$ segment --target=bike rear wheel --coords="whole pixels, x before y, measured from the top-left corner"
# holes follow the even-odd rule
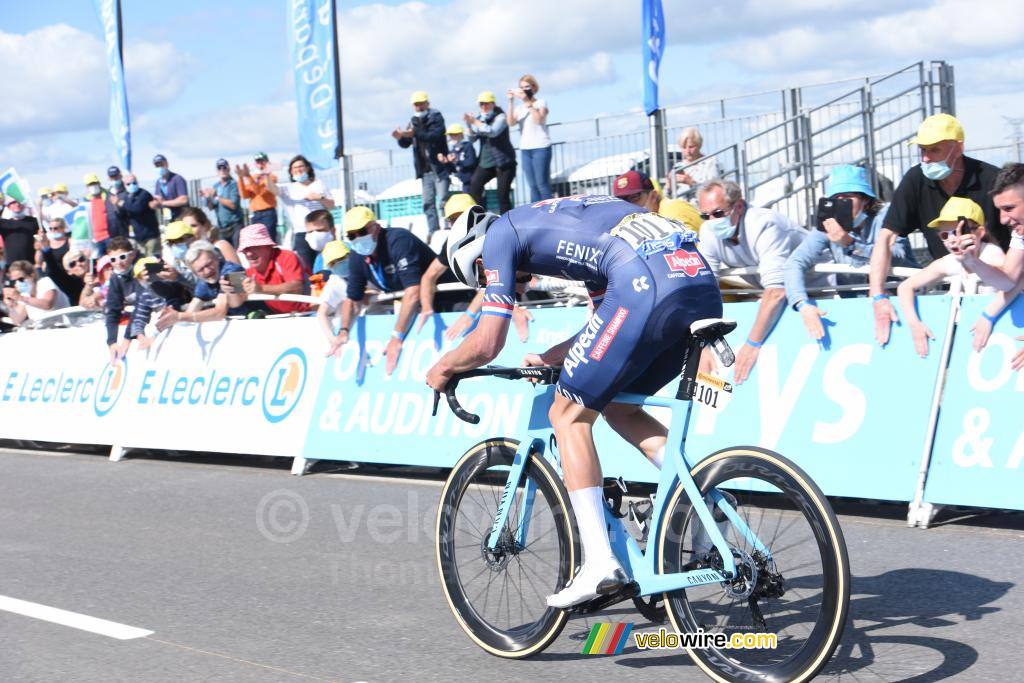
[[[756,537],[768,548],[770,558],[753,546],[735,525],[722,519],[719,526],[732,550],[742,581],[698,586],[665,594],[666,611],[673,626],[680,633],[704,632],[748,636],[775,634],[778,642],[773,649],[750,649],[719,647],[687,650],[692,658],[711,678],[721,681],[804,681],[814,676],[828,661],[840,641],[846,619],[850,593],[850,569],[844,538],[831,506],[812,480],[798,467],[777,453],[753,447],[738,447],[717,452],[696,465],[691,472],[702,495],[714,488],[727,491],[738,500],[737,512]],[[700,523],[681,485],[671,495],[658,539],[663,574],[706,567],[723,568],[717,549],[708,551],[696,529]]]
[[[567,612],[546,606],[546,596],[563,588],[581,558],[579,542],[566,491],[556,471],[543,457],[531,455],[512,494],[512,505],[497,547],[491,551],[487,544],[518,444],[514,440],[494,439],[480,443],[467,452],[453,470],[442,491],[437,522],[437,558],[444,594],[459,624],[474,642],[493,655],[509,658],[524,658],[543,650],[559,635],[568,618]],[[521,518],[529,525],[522,544],[518,542]],[[525,496],[527,480],[535,490],[533,497]]]

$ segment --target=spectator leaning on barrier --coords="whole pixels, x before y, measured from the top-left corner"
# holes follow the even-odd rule
[[[136,260],[132,268],[133,277],[138,285],[137,298],[125,332],[125,341],[121,352],[126,355],[132,340],[138,340],[140,349],[148,348],[154,338],[146,336],[146,329],[153,314],[163,309],[167,304],[166,300],[153,290],[151,286],[153,279],[157,277],[158,269],[162,269],[162,263],[155,257],[143,257]]]
[[[243,282],[243,287],[247,296],[255,294],[279,295],[284,294],[303,294],[308,278],[308,272],[299,257],[293,252],[279,248],[269,235],[265,227],[259,224],[253,224],[245,227],[240,233],[239,248],[250,264]],[[264,308],[273,313],[293,313],[309,311],[309,304],[275,300],[268,300],[260,304],[259,308]]]
[[[898,318],[884,291],[884,285],[891,263],[890,248],[895,237],[919,230],[923,232],[932,258],[940,258],[948,252],[933,230],[927,228],[928,223],[936,217],[947,200],[953,196],[968,197],[984,210],[986,230],[1004,250],[1009,242],[1009,230],[1001,224],[989,193],[998,172],[996,167],[964,155],[964,132],[959,120],[947,114],[938,114],[926,118],[919,127],[916,136],[907,143],[920,147],[921,163],[911,168],[903,177],[896,190],[883,228],[880,232],[871,259],[870,290],[873,300],[876,339],[881,346],[888,342],[891,326]]]
[[[182,211],[188,204],[187,184],[184,178],[178,174],[170,171],[166,157],[158,153],[153,159],[154,166],[157,170],[159,177],[155,185],[154,198],[150,207],[158,210],[167,209],[169,220],[175,220],[179,218]]]
[[[742,276],[745,280],[764,289],[756,317],[743,345],[737,351],[733,380],[738,384],[745,381],[756,362],[759,350],[785,308],[784,269],[786,261],[807,233],[785,216],[773,210],[748,206],[738,185],[732,181],[712,180],[698,188],[699,206],[704,223],[700,235],[700,249],[713,271],[717,272],[723,268],[757,267],[757,277]]]
[[[8,196],[3,198],[4,208],[0,218],[0,237],[3,241],[5,257],[8,264],[21,260],[34,262],[35,256],[35,238],[39,229],[39,222],[35,217],[28,215],[23,204],[13,197]]]
[[[552,144],[546,123],[549,111],[545,100],[536,98],[536,94],[539,90],[539,85],[534,75],[526,74],[521,77],[517,88],[508,90],[509,105],[508,122],[511,127],[518,124],[520,135],[520,149],[525,176],[531,192],[531,203],[551,198],[550,170],[552,153]],[[517,106],[514,101],[518,98],[523,102]]]
[[[13,322],[20,325],[27,320],[38,320],[51,311],[70,306],[67,297],[50,278],[37,276],[35,268],[30,261],[18,260],[9,264],[7,271],[7,281],[4,294],[5,305]]]
[[[229,261],[240,264],[241,261],[235,248],[232,243],[217,236],[205,212],[195,207],[187,207],[181,214],[181,221],[191,228],[195,239],[210,241],[216,247],[223,258]],[[186,252],[180,249],[178,254],[182,255]]]
[[[213,188],[205,188],[202,192],[209,209],[215,211],[221,238],[229,241],[237,247],[237,232],[241,227],[244,219],[239,188],[237,183],[231,176],[229,163],[222,158],[217,160],[216,167],[220,179]]]
[[[468,130],[469,141],[475,142],[478,138],[481,143],[478,165],[472,177],[469,192],[480,206],[485,206],[485,185],[493,178],[497,178],[497,193],[500,213],[504,213],[512,209],[511,194],[511,186],[516,174],[516,165],[515,152],[510,140],[507,118],[503,110],[497,106],[494,93],[490,91],[483,91],[477,96],[480,112],[476,115],[465,113],[463,118]]]
[[[694,199],[698,187],[704,183],[721,176],[721,170],[716,157],[705,157],[702,153],[703,138],[697,129],[692,127],[682,129],[677,141],[683,155],[683,161],[675,165],[672,170],[675,182],[675,197],[690,200]]]
[[[327,243],[322,251],[323,264],[331,273],[320,295],[320,303],[317,310],[318,323],[328,343],[328,350],[326,356],[338,356],[345,342],[335,333],[332,318],[340,312],[341,306],[346,297],[348,272],[350,263],[349,258],[350,248],[342,241],[336,240]]]
[[[838,165],[832,171],[827,182],[826,195],[835,200],[848,200],[852,206],[852,225],[847,229],[833,217],[824,218],[819,229],[808,231],[802,242],[787,260],[785,268],[785,286],[788,303],[800,314],[811,337],[817,340],[824,339],[825,331],[821,319],[827,312],[818,308],[814,300],[809,298],[805,278],[818,263],[831,263],[862,267],[868,265],[875,240],[885,220],[888,206],[878,201],[877,196],[869,181],[866,168],[850,165]],[[913,258],[909,241],[906,237],[900,237],[893,243],[892,252],[894,265],[919,268]],[[863,276],[837,275],[835,284],[863,284]]]
[[[244,291],[240,289],[236,291],[231,281],[231,273],[245,273],[240,265],[224,260],[213,244],[205,240],[197,240],[190,245],[186,254],[185,260],[198,279],[193,298],[184,311],[180,311],[173,308],[165,308],[157,322],[157,329],[162,331],[180,322],[189,322],[198,323],[222,320],[228,315],[236,315],[248,312]]]
[[[276,186],[278,197],[284,205],[293,234],[292,239],[293,250],[301,259],[307,270],[311,268],[315,259],[315,254],[305,240],[305,219],[307,214],[318,209],[334,209],[335,202],[329,197],[323,181],[316,178],[315,171],[309,161],[303,155],[297,155],[289,162],[290,183]]]
[[[438,153],[438,160],[446,164],[449,173],[454,173],[461,183],[461,192],[468,192],[473,173],[477,165],[478,160],[473,143],[468,140],[464,139],[464,127],[459,124],[453,124],[447,127],[448,142],[450,151],[446,153]]]
[[[148,191],[140,187],[135,174],[129,173],[124,176],[125,188],[126,192],[122,207],[123,213],[131,227],[133,237],[138,245],[142,255],[160,258],[162,252],[158,217],[151,205],[154,197]]]
[[[437,200],[447,198],[450,181],[449,172],[445,158],[448,153],[448,148],[445,136],[446,130],[444,117],[438,110],[430,108],[428,94],[422,90],[413,93],[410,99],[414,110],[412,118],[405,129],[396,127],[391,134],[401,148],[412,147],[416,177],[422,180],[422,205],[428,228],[428,237],[439,229]]]
[[[244,164],[235,168],[238,179],[241,197],[249,200],[250,218],[253,224],[259,223],[266,227],[270,236],[275,242],[279,241],[277,231],[278,218],[277,213],[277,196],[276,189],[277,177],[269,171],[269,158],[265,152],[257,152],[254,157],[254,164],[255,170],[250,170],[248,164]]]
[[[1001,269],[1005,256],[1003,250],[993,243],[985,228],[985,216],[980,206],[968,198],[950,197],[937,218],[929,223],[929,227],[935,229],[950,253],[930,263],[927,267],[901,282],[897,289],[901,308],[911,330],[916,352],[923,358],[928,354],[929,339],[934,339],[934,335],[919,317],[916,310],[916,290],[950,276],[961,276],[965,293],[974,294],[982,283],[989,291],[999,290],[1006,291],[1013,289],[1015,284]]]
[[[113,271],[108,280],[104,310],[105,314],[106,342],[110,352],[111,363],[115,362],[124,355],[128,345],[127,338],[123,344],[118,344],[118,329],[126,306],[134,306],[139,295],[140,287],[133,277],[133,267],[136,253],[131,241],[126,237],[121,236],[111,238],[108,248],[108,255]]]
[[[425,243],[408,230],[397,228],[384,228],[379,224],[373,211],[363,205],[351,208],[344,216],[343,224],[346,240],[355,256],[351,256],[347,289],[347,298],[342,307],[341,344],[347,343],[350,326],[356,306],[362,304],[369,281],[381,291],[392,293],[402,292],[402,302],[394,329],[386,351],[386,374],[390,374],[397,363],[404,339],[419,307],[419,290],[421,277],[436,257]]]

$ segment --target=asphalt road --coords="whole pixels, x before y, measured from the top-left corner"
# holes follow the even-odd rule
[[[630,645],[621,656],[584,656],[579,653],[593,622],[626,621],[651,629],[627,602],[596,617],[573,619],[546,653],[525,661],[503,661],[481,651],[459,630],[441,594],[433,556],[433,523],[440,486],[436,471],[409,478],[407,470],[332,472],[330,466],[300,478],[288,476],[288,461],[267,459],[135,457],[113,464],[100,455],[0,450],[0,595],[153,631],[148,637],[120,640],[0,609],[0,681],[145,681],[640,680],[707,681],[684,653],[640,652]],[[1024,515],[1002,513],[945,513],[929,531],[904,527],[902,506],[839,505],[853,567],[852,623],[822,680],[877,681],[1003,681],[1017,679],[1023,664],[1024,593],[1019,585],[1024,549]]]

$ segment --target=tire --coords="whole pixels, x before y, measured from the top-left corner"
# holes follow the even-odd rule
[[[546,606],[546,596],[563,588],[581,559],[578,534],[565,489],[558,474],[542,456],[531,455],[518,485],[505,528],[509,540],[495,552],[484,550],[518,445],[513,439],[491,439],[472,447],[453,469],[442,490],[436,529],[437,559],[444,595],[458,623],[474,642],[489,653],[504,658],[525,658],[543,650],[558,636],[568,619],[568,612]],[[524,548],[515,547],[514,543],[527,478],[537,486]]]
[[[850,571],[846,545],[837,520],[825,496],[801,469],[777,453],[754,447],[735,447],[715,453],[697,464],[691,472],[702,494],[717,486],[736,497],[741,518],[771,552],[771,561],[756,551],[719,512],[720,526],[735,555],[740,573],[753,579],[751,568],[757,571],[757,579],[747,581],[742,591],[725,583],[704,585],[665,594],[665,606],[672,625],[679,633],[709,632],[731,634],[776,633],[778,645],[773,649],[689,648],[690,657],[715,681],[804,681],[814,676],[828,661],[840,642],[846,619],[850,595]],[[694,528],[699,522],[681,485],[670,495],[665,517],[658,536],[662,574],[709,566],[719,568],[723,565],[717,551],[695,553]],[[752,596],[763,618],[759,621],[749,603]],[[750,480],[756,480],[762,489],[753,491]]]

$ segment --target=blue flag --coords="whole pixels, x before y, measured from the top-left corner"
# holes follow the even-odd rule
[[[111,94],[109,120],[110,129],[122,169],[126,171],[131,168],[131,137],[121,41],[122,35],[120,5],[119,0],[94,0],[103,28],[107,57],[107,63],[111,84]]]
[[[335,0],[285,0],[288,10],[287,28],[290,58],[295,84],[300,150],[317,169],[330,168],[341,153],[339,132],[340,120],[340,97],[335,45]]]
[[[661,0],[643,0],[643,58],[644,80],[644,106],[646,114],[650,117],[658,108],[658,80],[660,64],[664,49],[664,39],[665,35],[664,18]]]

